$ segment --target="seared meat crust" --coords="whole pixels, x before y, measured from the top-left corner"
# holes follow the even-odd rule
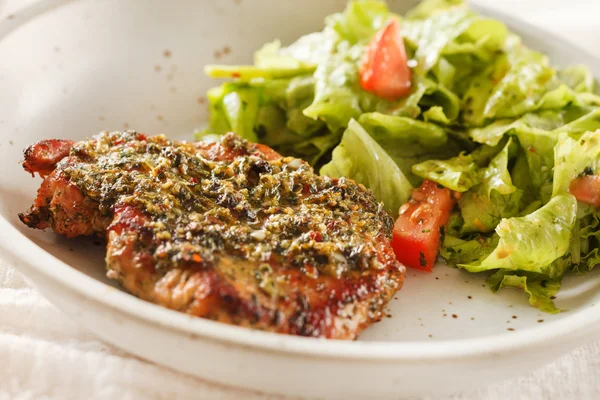
[[[31,210],[19,216],[31,228],[50,228],[64,236],[97,235],[107,237],[107,277],[116,280],[129,292],[141,298],[172,309],[213,320],[270,331],[316,337],[353,339],[370,324],[381,319],[384,306],[403,283],[404,267],[397,262],[390,245],[392,220],[368,190],[348,179],[333,179],[316,175],[307,163],[290,157],[282,157],[265,146],[251,144],[232,134],[226,135],[220,143],[193,143],[169,141],[163,136],[151,137],[131,131],[104,133],[88,141],[78,142],[50,140],[35,144],[26,150],[24,168],[45,177]]]

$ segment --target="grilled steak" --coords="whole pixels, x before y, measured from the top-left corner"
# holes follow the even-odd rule
[[[333,179],[316,175],[308,164],[298,158],[282,157],[266,146],[252,144],[232,134],[226,135],[220,143],[196,143],[169,141],[163,136],[148,137],[137,132],[104,132],[91,140],[79,142],[48,140],[33,145],[25,151],[24,169],[31,173],[38,172],[44,179],[31,210],[19,216],[29,228],[50,228],[63,236],[98,235],[107,239],[107,276],[118,281],[127,291],[145,300],[189,314],[227,323],[264,330],[306,336],[345,339],[353,339],[370,324],[381,319],[384,306],[403,283],[404,267],[396,261],[390,243],[392,220],[366,188],[348,179]]]

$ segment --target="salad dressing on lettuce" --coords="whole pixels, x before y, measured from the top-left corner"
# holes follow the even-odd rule
[[[266,144],[283,154],[302,158],[328,176],[351,178],[369,188],[395,219],[404,203],[413,201],[413,190],[427,180],[452,191],[457,201],[444,227],[440,256],[451,266],[489,275],[488,283],[494,292],[505,287],[519,288],[528,295],[530,304],[546,312],[559,312],[553,302],[564,274],[570,271],[586,272],[600,262],[600,215],[596,207],[600,201],[600,130],[600,102],[594,78],[586,66],[553,67],[545,55],[527,47],[503,23],[477,14],[460,0],[425,0],[403,17],[390,11],[385,2],[370,0],[351,1],[343,12],[326,17],[324,30],[306,35],[287,47],[276,40],[256,51],[252,66],[208,66],[205,71],[214,78],[234,78],[208,92],[211,115],[208,130],[197,134],[199,138],[234,131],[246,139]],[[365,89],[361,77],[365,54],[379,33],[389,24],[398,25],[410,71],[410,93],[397,99],[383,98]]]

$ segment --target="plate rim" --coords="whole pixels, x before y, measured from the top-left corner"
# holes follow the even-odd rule
[[[600,312],[596,312],[593,306],[574,312],[560,320],[514,332],[472,338],[428,341],[378,341],[370,342],[307,338],[254,330],[194,317],[147,302],[93,279],[45,251],[15,227],[4,216],[0,214],[0,249],[16,267],[30,268],[45,278],[61,286],[61,290],[69,290],[90,301],[108,307],[115,312],[187,335],[196,340],[205,340],[279,354],[293,354],[307,357],[357,361],[398,362],[414,362],[447,361],[469,358],[487,358],[527,348],[548,346],[565,339],[574,346],[578,342],[575,338],[591,338],[595,329],[600,328]],[[583,58],[591,59],[600,69],[600,59],[563,38],[515,17],[481,6],[472,6],[482,13],[498,19],[510,26],[518,26],[521,31],[525,30],[536,36],[543,35],[547,41],[553,41],[556,47],[569,47]],[[0,40],[22,24],[9,24],[7,20],[0,22]]]

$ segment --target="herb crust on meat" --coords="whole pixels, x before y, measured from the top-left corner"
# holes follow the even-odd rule
[[[90,140],[79,142],[49,140],[32,145],[25,153],[24,169],[32,173],[37,172],[45,178],[31,211],[20,215],[22,222],[33,228],[50,228],[67,237],[96,234],[107,238],[107,276],[118,281],[129,292],[145,300],[197,316],[258,329],[306,336],[351,339],[371,323],[381,319],[384,305],[402,285],[405,269],[396,260],[390,245],[392,219],[367,189],[351,180],[318,176],[306,162],[292,157],[282,157],[265,146],[252,144],[233,134],[225,135],[219,143],[196,143],[172,141],[161,135],[152,137],[132,131],[103,133]]]

